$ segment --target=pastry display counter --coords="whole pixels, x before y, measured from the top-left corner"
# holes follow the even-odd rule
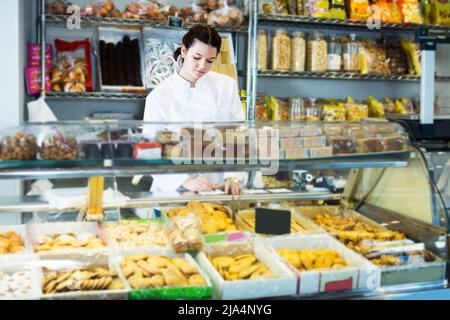
[[[317,298],[386,298],[393,294],[446,288],[447,238],[446,210],[429,182],[426,160],[420,152],[410,145],[402,127],[396,124],[360,122],[339,138],[357,142],[353,154],[337,154],[346,146],[327,138],[322,122],[303,124],[269,122],[213,123],[199,127],[186,123],[167,126],[138,122],[95,123],[63,123],[30,125],[5,129],[2,136],[2,154],[7,158],[0,161],[0,178],[12,177],[30,180],[83,177],[90,178],[89,188],[83,189],[79,205],[55,205],[48,193],[58,196],[56,187],[34,195],[0,199],[0,212],[31,213],[32,217],[19,226],[3,226],[0,230],[0,269],[2,276],[24,282],[19,292],[3,286],[0,298],[14,299],[30,297],[38,299],[209,299],[282,298],[286,299]],[[228,171],[248,173],[247,187],[240,195],[227,195],[219,189],[195,194],[178,191],[119,192],[116,177],[125,176],[139,185],[139,175],[210,172],[223,173]],[[335,192],[311,188],[301,189],[289,179],[281,180],[269,176],[281,171],[298,173],[307,170],[329,174],[345,171],[347,176],[343,191]],[[274,225],[286,212],[291,217],[287,234],[260,232],[261,207],[271,212]],[[308,155],[314,154],[317,148],[330,148],[331,154],[325,157],[286,158],[286,150],[308,150]],[[229,147],[225,141],[238,141],[243,147],[256,146],[254,159],[251,150],[240,158],[236,149],[231,148],[227,157],[215,157]],[[112,191],[94,188],[93,177],[100,175],[112,181]],[[390,134],[403,144],[395,143],[396,150],[385,150]],[[166,145],[180,146],[187,154],[179,153],[165,153]],[[62,213],[78,212],[78,218],[63,222]],[[33,154],[21,152],[23,143],[34,144]],[[91,208],[92,198],[104,199],[97,211]],[[201,157],[194,157],[188,141],[199,147]],[[204,145],[206,137],[215,153],[213,158]],[[264,175],[263,184],[259,186],[254,175],[260,172]],[[390,133],[373,133],[377,126],[387,128]],[[270,146],[274,151],[268,155],[261,151]],[[250,134],[252,129],[258,129],[256,138]],[[280,165],[272,172],[268,172],[275,163]],[[349,124],[335,124],[342,129]],[[200,143],[194,137],[201,133]]]

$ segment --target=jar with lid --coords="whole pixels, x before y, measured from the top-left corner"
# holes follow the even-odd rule
[[[258,32],[258,70],[261,71],[267,70],[268,66],[268,42],[267,31],[262,29],[261,28]]]
[[[272,69],[275,71],[289,71],[291,62],[291,40],[287,33],[287,29],[281,28],[276,30],[274,35],[272,39]]]
[[[295,31],[292,35],[291,44],[291,67],[292,71],[297,72],[304,72],[305,68],[305,57],[306,51],[305,38],[304,33],[299,31]]]
[[[289,98],[288,103],[290,107],[291,115],[291,121],[300,121],[302,120],[302,116],[304,112],[303,109],[303,99],[298,97],[291,97],[293,98]]]
[[[344,42],[343,47],[343,65],[344,71],[349,72],[360,72],[360,48],[358,43],[356,40],[356,35],[352,33],[349,35],[349,39]]]
[[[307,121],[320,121],[321,117],[321,110],[319,106],[317,106],[315,98],[310,98],[305,101],[305,104],[303,110],[302,120]]]
[[[306,67],[307,71],[318,72],[325,72],[327,68],[327,43],[324,38],[323,33],[318,32],[314,32],[309,35],[307,45],[307,56]]]
[[[342,58],[342,47],[340,42],[336,39],[335,35],[331,35],[329,40],[328,43],[328,47],[327,52],[328,50],[327,59],[327,70],[330,71],[339,71],[341,70]]]

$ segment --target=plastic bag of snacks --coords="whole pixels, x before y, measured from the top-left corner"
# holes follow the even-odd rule
[[[185,23],[189,24],[194,23],[207,23],[208,15],[208,14],[204,8],[198,5],[194,2],[191,5],[185,6],[180,9],[180,11],[179,16],[184,19]]]
[[[25,77],[27,89],[27,94],[30,95],[34,95],[40,92],[41,92],[41,67],[39,66],[30,66],[25,69]],[[46,85],[45,90],[50,92],[51,88],[50,77],[48,72],[47,71],[45,77]]]
[[[28,43],[27,47],[28,51],[28,65],[31,66],[40,66],[41,64],[41,46],[40,44],[36,44]],[[48,67],[52,65],[53,63],[53,48],[51,44],[47,44],[46,47],[45,52],[45,56],[46,66]]]
[[[304,11],[305,15],[313,17],[324,18],[330,18],[329,4],[328,0],[306,0],[305,3],[304,7]]]
[[[450,1],[448,0],[435,0],[431,1],[431,19],[434,24],[446,25],[450,25]]]
[[[290,120],[290,116],[291,116],[287,103],[287,101],[273,97],[274,96],[269,96],[267,100],[267,103],[272,115],[272,121],[283,121]]]
[[[208,14],[207,24],[212,25],[218,25],[222,26],[231,25],[241,25],[243,21],[243,17],[241,11],[237,8],[233,6],[230,6],[226,3],[223,4],[225,5],[221,8],[213,11]]]
[[[386,49],[386,56],[391,74],[400,75],[407,74],[407,67],[405,57],[403,53],[400,48],[399,39],[396,37],[385,37],[384,40],[384,46]]]
[[[171,241],[174,251],[178,253],[185,252],[189,250],[200,251],[203,247],[203,239],[200,226],[200,221],[198,217],[194,214],[189,214],[191,215],[180,217],[176,217],[171,220],[171,227],[169,233],[169,240]]]
[[[112,0],[98,0],[93,3],[87,4],[81,9],[81,15],[84,16],[109,17],[122,18],[122,13],[118,10]]]
[[[372,118],[383,118],[385,114],[384,107],[383,103],[380,101],[371,96],[369,96],[367,102],[367,103],[369,110],[369,116]]]
[[[362,41],[361,50],[361,73],[364,74],[371,73],[389,75],[390,73],[389,66],[386,57],[386,53],[385,49],[374,41],[370,40],[365,40],[367,41]]]
[[[76,92],[92,91],[93,89],[90,42],[88,39],[72,42],[56,39],[55,41],[55,45],[57,52],[57,60],[55,68],[52,72],[52,76],[51,80],[52,84],[52,89],[55,91]]]
[[[420,50],[417,44],[412,41],[407,41],[409,40],[402,39],[400,42],[401,47],[407,58],[408,70],[408,74],[421,76],[421,73]]]
[[[418,1],[419,0],[400,0],[399,2],[401,11],[403,16],[403,22],[406,23],[423,24],[423,20],[420,9],[420,5]]]
[[[232,5],[233,1],[234,0],[200,0],[198,3],[198,5],[202,7],[209,12],[220,8],[223,6],[228,5]]]
[[[330,3],[330,17],[336,19],[347,19],[347,14],[346,9],[345,0],[331,0]]]
[[[349,0],[349,6],[348,4],[349,12],[349,18],[353,20],[367,20],[370,16],[369,7],[370,5],[368,0]]]
[[[123,14],[123,18],[140,19],[165,20],[166,17],[160,12],[158,5],[148,1],[142,0],[132,2],[128,4]]]
[[[369,113],[367,105],[359,103],[351,102],[352,103],[347,103],[345,104],[346,116],[346,120],[349,121],[357,121],[362,120],[366,118],[368,118],[368,113]]]
[[[5,136],[0,142],[0,159],[5,160],[35,160],[38,152],[38,148],[37,141],[35,136],[29,132],[23,131],[19,131],[13,136]]]
[[[44,139],[41,146],[40,153],[42,159],[47,160],[76,160],[78,157],[78,144],[76,138],[73,136],[64,134],[61,130],[53,129]]]
[[[271,119],[271,113],[268,106],[266,96],[263,94],[259,94],[257,95],[256,106],[256,120],[262,120],[267,121]]]
[[[46,3],[46,13],[49,14],[62,15],[67,14],[67,8],[72,5],[71,4],[70,2],[62,0],[54,0],[56,1]]]

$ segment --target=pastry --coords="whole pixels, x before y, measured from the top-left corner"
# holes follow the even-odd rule
[[[268,278],[274,276],[273,272],[267,268],[267,266],[257,260],[256,256],[252,254],[244,254],[246,255],[228,256],[224,256],[208,257],[214,267],[219,273],[225,281],[232,281],[249,279],[264,278]]]

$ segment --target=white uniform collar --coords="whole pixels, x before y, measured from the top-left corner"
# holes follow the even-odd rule
[[[182,77],[179,74],[177,70],[174,74],[175,74],[175,79],[176,83],[183,87],[194,89],[195,88],[203,86],[206,82],[206,76],[207,78],[208,74],[206,74],[203,76],[198,80],[197,79],[196,86],[192,88],[190,82],[186,80]]]

